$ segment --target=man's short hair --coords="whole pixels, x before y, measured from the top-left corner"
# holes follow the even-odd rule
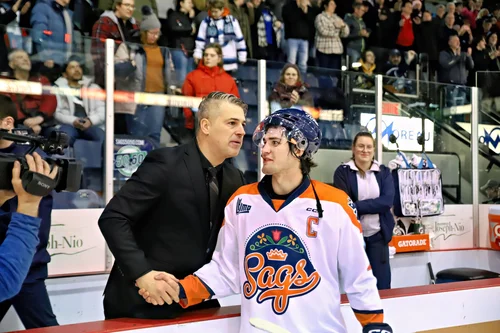
[[[211,9],[224,9],[226,6],[226,2],[223,0],[208,0],[208,8]]]
[[[7,117],[11,117],[15,120],[17,121],[17,108],[15,104],[9,96],[4,95],[0,95],[0,120],[2,120]]]
[[[112,6],[111,10],[116,11],[118,5],[121,5],[123,2],[123,0],[114,0]]]
[[[213,106],[217,107],[220,102],[225,101],[231,104],[241,107],[246,115],[248,109],[248,105],[239,98],[234,95],[226,93],[220,92],[213,92],[203,98],[203,99],[199,106],[197,114],[197,122],[196,131],[198,131],[201,120],[209,117],[209,113]]]
[[[21,49],[12,49],[8,54],[8,60],[9,62],[13,61],[14,57],[14,54],[21,52],[28,54],[25,50]]]

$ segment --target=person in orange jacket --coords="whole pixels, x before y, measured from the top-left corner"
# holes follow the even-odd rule
[[[182,88],[182,94],[185,96],[200,97],[204,97],[213,92],[218,91],[231,94],[240,97],[238,89],[235,80],[223,69],[222,50],[219,44],[209,44],[205,49],[203,55],[203,59],[199,62],[198,67],[187,75]],[[185,124],[185,128],[189,130],[194,130],[194,110],[189,108],[184,108]]]

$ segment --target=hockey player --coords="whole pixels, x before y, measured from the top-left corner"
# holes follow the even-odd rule
[[[265,176],[260,182],[241,187],[229,200],[225,210],[225,219],[212,260],[196,272],[180,281],[180,303],[184,308],[214,297],[221,297],[241,293],[241,333],[258,331],[249,324],[250,318],[264,319],[292,332],[346,332],[340,308],[340,283],[348,296],[352,309],[363,328],[363,332],[392,332],[390,326],[383,323],[383,311],[376,284],[363,247],[361,228],[351,201],[345,193],[321,182],[311,180],[308,174],[313,164],[312,157],[319,149],[321,133],[317,123],[308,113],[297,109],[282,109],[265,118],[254,131],[253,140],[261,149]],[[140,294],[149,302],[148,294],[140,289]],[[171,279],[166,275],[158,275],[157,279]]]

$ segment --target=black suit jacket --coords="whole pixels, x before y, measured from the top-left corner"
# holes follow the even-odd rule
[[[166,271],[181,279],[197,270],[211,260],[223,218],[224,208],[230,197],[245,182],[242,173],[227,161],[223,164],[220,188],[220,199],[214,226],[210,232],[209,217],[208,192],[198,150],[194,141],[187,144],[171,148],[162,148],[150,152],[139,168],[107,205],[99,220],[99,226],[116,261],[113,267],[105,291],[104,306],[106,319],[121,317],[150,318],[173,318],[183,311],[178,304],[159,306],[148,305],[139,294],[134,281],[151,270]]]

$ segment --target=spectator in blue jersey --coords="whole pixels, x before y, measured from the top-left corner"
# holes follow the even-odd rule
[[[355,136],[352,147],[353,156],[350,161],[338,167],[334,174],[334,186],[346,192],[353,201],[361,224],[366,247],[366,252],[374,275],[377,279],[377,286],[379,290],[391,288],[391,273],[389,259],[389,249],[388,244],[391,240],[395,223],[391,210],[393,203],[395,190],[392,177],[389,169],[374,159],[375,142],[371,134],[367,132],[360,132]]]
[[[208,16],[201,22],[195,44],[195,48],[193,56],[196,64],[202,59],[203,51],[208,44],[217,43],[221,45],[223,56],[224,70],[227,72],[238,70],[238,63],[244,64],[247,59],[247,48],[243,34],[238,20],[233,17],[228,9],[224,0],[208,0]]]
[[[47,265],[50,261],[50,256],[46,248],[48,243],[51,221],[51,216],[53,200],[51,195],[41,198],[37,216],[42,219],[38,231],[38,235],[39,241],[29,270],[20,292],[10,299],[0,303],[0,322],[11,306],[12,304],[26,329],[53,326],[59,325],[53,312],[44,281],[48,276],[48,270]],[[0,96],[0,129],[12,131],[17,117],[17,112],[16,107],[9,96]],[[3,139],[0,142],[0,153],[9,153],[17,155],[24,155],[30,147],[7,140]],[[19,205],[19,198],[16,196],[2,204],[1,209],[6,212],[17,212]],[[0,242],[5,239],[8,229],[9,215],[0,216]],[[41,150],[39,153],[42,157],[46,157]]]
[[[41,220],[38,216],[39,205],[42,197],[32,195],[24,190],[20,176],[21,170],[20,163],[16,161],[12,171],[12,182],[13,190],[0,190],[0,206],[15,196],[18,198],[18,206],[16,211],[11,214],[4,212],[0,207],[0,216],[10,215],[8,228],[5,239],[0,246],[0,302],[3,302],[16,296],[20,291],[29,269],[39,241],[38,232],[40,226]],[[51,171],[47,162],[43,161],[39,154],[35,152],[33,156],[29,155],[26,156],[30,171],[36,172],[50,177],[54,179],[58,170],[57,166]]]

